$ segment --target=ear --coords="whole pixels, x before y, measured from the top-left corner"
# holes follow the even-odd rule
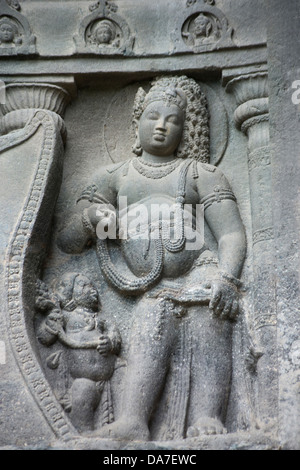
[[[138,121],[135,117],[132,122],[135,134],[135,142],[132,148],[133,154],[134,152],[137,156],[141,156],[142,154],[142,148],[140,143],[139,134],[139,119]]]
[[[135,135],[138,139],[139,127],[139,120],[135,118],[132,121],[133,128],[135,133]]]

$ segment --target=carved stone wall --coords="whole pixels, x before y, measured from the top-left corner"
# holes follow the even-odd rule
[[[182,0],[172,2],[127,0],[49,2],[0,0],[0,164],[1,168],[0,203],[0,262],[0,448],[33,447],[69,449],[124,449],[129,441],[133,448],[204,449],[260,449],[299,448],[299,405],[297,397],[299,375],[298,280],[297,143],[297,112],[288,94],[293,80],[297,80],[297,51],[287,60],[277,38],[277,29],[283,37],[279,1]],[[127,197],[128,207],[174,204],[174,217],[166,230],[162,213],[147,221],[140,216],[138,230],[124,239],[121,232],[122,197]],[[201,236],[199,248],[187,249],[186,207]],[[286,30],[300,11],[296,1],[290,0],[291,8],[285,19]],[[290,74],[283,80],[276,56],[278,48],[280,60],[288,64]],[[114,228],[117,240],[101,240],[102,229]],[[280,118],[281,105],[287,122],[293,115],[293,133]]]

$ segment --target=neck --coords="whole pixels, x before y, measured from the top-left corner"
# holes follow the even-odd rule
[[[177,158],[174,156],[176,155],[172,154],[167,156],[160,156],[151,154],[143,150],[142,157],[143,160],[154,163],[167,163],[172,161]]]

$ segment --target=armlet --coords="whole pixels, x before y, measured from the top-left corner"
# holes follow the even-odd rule
[[[204,205],[204,211],[214,203],[219,203],[224,200],[232,200],[236,202],[236,199],[232,191],[227,189],[224,189],[218,186],[214,187],[214,192],[204,197],[199,203]]]
[[[110,204],[110,203],[102,194],[98,192],[98,189],[96,185],[91,185],[85,189],[77,200],[76,203],[77,203],[82,200],[87,200],[92,203],[105,204]]]

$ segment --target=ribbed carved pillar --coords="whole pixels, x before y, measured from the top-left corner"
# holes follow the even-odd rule
[[[2,114],[0,144],[0,215],[1,223],[0,246],[0,263],[2,267],[0,274],[0,306],[5,332],[0,336],[4,339],[8,362],[11,368],[21,372],[19,376],[15,375],[10,387],[16,393],[11,403],[17,402],[20,388],[24,390],[24,385],[20,385],[21,380],[25,382],[35,400],[37,407],[44,415],[43,426],[47,421],[53,434],[63,439],[76,432],[62,411],[61,407],[51,389],[35,354],[35,345],[34,322],[36,281],[41,275],[44,260],[51,235],[52,217],[60,188],[63,167],[65,127],[62,117],[70,98],[69,94],[62,88],[53,84],[39,83],[11,83],[6,86],[5,103],[1,105]]]
[[[276,332],[274,254],[273,237],[271,175],[269,136],[268,81],[267,73],[262,71],[236,76],[227,83],[226,91],[234,94],[237,107],[234,113],[234,118],[236,125],[248,138],[248,147],[247,152],[250,188],[252,225],[253,284],[250,288],[252,295],[252,313],[251,324],[257,350],[263,354],[257,363],[256,376],[256,398],[258,421],[263,426],[273,425],[277,412],[277,385]]]

